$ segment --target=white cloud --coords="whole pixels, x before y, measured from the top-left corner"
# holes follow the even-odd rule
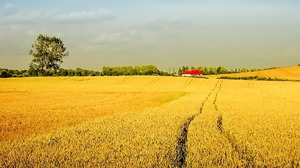
[[[14,4],[8,3],[9,4],[5,4],[1,10],[0,14],[4,16],[8,16],[13,15],[19,12],[19,10]]]
[[[57,21],[62,22],[86,22],[97,21],[101,21],[113,18],[114,17],[110,10],[106,9],[97,9],[99,10],[89,11],[71,12],[70,13],[58,15],[56,18]]]
[[[125,33],[119,32],[115,32],[117,33],[104,34],[100,35],[95,41],[97,43],[111,43],[118,42],[127,41],[127,39],[124,34]]]
[[[121,47],[122,46],[127,46],[135,43],[139,43],[142,42],[143,35],[137,30],[135,29],[128,29],[124,30],[118,30],[120,31],[102,33],[92,40],[91,40],[89,44],[87,45],[86,50],[90,50],[97,49],[100,47],[115,46]]]
[[[88,11],[84,11],[64,13],[58,11],[52,10],[34,10],[30,11],[26,10],[21,10],[20,8],[13,4],[8,3],[8,4],[3,5],[2,8],[0,5],[0,23],[16,24],[21,23],[21,24],[32,23],[58,23],[71,23],[94,22],[100,22],[114,18],[114,16],[110,10],[106,9],[100,9]]]
[[[45,18],[46,17],[45,12],[39,11],[28,11],[20,10],[19,8],[12,4],[7,4],[3,6],[5,7],[0,8],[0,22],[5,23],[11,24],[26,23],[30,23],[39,21]]]

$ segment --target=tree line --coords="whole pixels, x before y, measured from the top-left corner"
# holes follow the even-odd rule
[[[140,75],[157,75],[166,76],[170,75],[169,73],[158,70],[157,66],[153,65],[145,65],[141,66],[112,66],[114,67],[108,66],[104,66],[102,69],[102,73],[100,73],[104,76],[117,76]]]
[[[190,67],[186,66],[182,66],[182,67],[178,69],[178,71],[177,75],[180,76],[181,76],[183,72],[191,70],[198,70],[202,72],[204,76],[205,75],[210,75],[227,74],[234,73],[247,72],[251,72],[263,70],[258,68],[246,69],[247,68],[233,69],[229,70],[226,68],[222,66],[214,67],[198,66],[200,67],[192,66]]]
[[[29,77],[48,76],[101,76],[101,72],[100,71],[88,70],[77,68],[75,70],[71,69],[61,69],[54,71],[56,70],[48,70],[47,73],[42,72],[32,68],[30,68],[27,70],[19,70],[5,69],[1,69],[0,67],[0,78],[19,77]]]
[[[57,70],[51,69],[52,70],[47,70],[47,72],[36,69],[31,67],[27,70],[23,70],[1,69],[0,67],[0,77],[2,78],[15,77],[28,77],[49,76],[123,76],[144,75],[156,75],[165,76],[169,76],[172,74],[158,70],[157,66],[151,65],[146,65],[142,66],[116,66],[112,67],[110,66],[105,66],[102,68],[102,72],[93,70],[88,70],[80,68],[76,68],[75,70],[71,69],[65,69],[61,68]]]
[[[222,79],[237,80],[250,80],[265,81],[287,81],[300,82],[300,80],[295,80],[287,79],[277,78],[265,77],[261,77],[257,75],[255,76],[244,76],[240,77],[224,76],[218,77],[218,79]]]
[[[160,70],[154,65],[145,65],[141,66],[103,66],[102,71],[88,70],[80,68],[72,69],[65,69],[61,68],[56,70],[52,69],[44,71],[31,67],[30,66],[28,70],[24,70],[0,69],[0,78],[17,77],[26,77],[49,76],[125,76],[144,75],[148,75],[171,76],[181,76],[184,71],[199,69],[204,75],[209,75],[226,74],[244,72],[251,72],[261,70],[256,68],[251,69],[247,69],[243,68],[241,69],[227,70],[224,66],[214,67],[207,67],[203,66],[197,67],[193,66],[189,67],[187,66],[183,66],[178,69],[178,73],[173,70],[173,72],[165,72]]]

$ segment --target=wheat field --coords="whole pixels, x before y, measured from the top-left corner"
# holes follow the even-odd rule
[[[300,80],[300,66],[291,66],[289,67],[283,67],[271,69],[264,70],[252,72],[247,72],[237,73],[226,75],[218,75],[216,76],[221,76],[238,77],[247,77],[252,76],[267,77],[280,79],[295,80]]]
[[[235,81],[211,79],[149,76],[139,76],[129,77],[121,76],[119,77],[66,77],[20,78],[0,79],[0,167],[238,167],[300,167],[300,82],[283,82]]]

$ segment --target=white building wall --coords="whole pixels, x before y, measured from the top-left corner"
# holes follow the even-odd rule
[[[190,74],[182,74],[182,76],[187,77],[193,76]]]

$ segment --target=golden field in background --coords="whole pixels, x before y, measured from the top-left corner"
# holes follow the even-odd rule
[[[10,140],[42,131],[50,130],[54,128],[74,125],[100,116],[133,111],[138,111],[148,107],[156,106],[178,98],[186,94],[184,89],[178,90],[180,85],[184,85],[192,79],[184,79],[177,83],[178,88],[170,88],[154,86],[156,82],[163,78],[159,77],[107,77],[95,78],[91,77],[79,78],[81,77],[67,78],[58,78],[38,78],[0,79],[1,86],[0,90],[1,114],[0,112],[1,128],[0,141]],[[160,82],[169,82],[170,78]]]
[[[271,69],[258,71],[253,72],[249,72],[237,73],[226,75],[218,75],[216,76],[221,76],[238,77],[244,77],[253,76],[266,77],[282,79],[293,80],[300,80],[300,66],[292,66],[290,67],[283,67]]]
[[[300,82],[240,81],[176,77],[140,76],[132,77],[64,77],[20,78],[0,79],[0,167],[58,167],[84,167],[177,167],[232,167],[240,166],[261,167],[265,166],[274,167],[295,167],[300,166]]]

